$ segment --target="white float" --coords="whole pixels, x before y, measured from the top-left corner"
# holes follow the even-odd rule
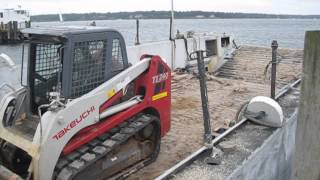
[[[252,118],[248,117],[248,119],[257,123],[260,124],[272,127],[278,127],[276,128],[282,127],[284,118],[283,111],[279,103],[272,99],[268,97],[260,96],[253,98],[249,103],[246,110],[248,112],[251,114],[258,114],[262,112],[264,112],[264,116],[263,117],[258,119],[256,118]]]

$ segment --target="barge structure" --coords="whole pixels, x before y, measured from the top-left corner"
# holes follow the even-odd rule
[[[157,54],[164,58],[169,66],[176,71],[172,75],[172,125],[171,130],[167,137],[163,139],[161,151],[158,160],[153,164],[140,171],[136,174],[129,177],[129,179],[155,179],[171,167],[187,158],[202,147],[203,124],[200,93],[196,70],[194,69],[196,62],[189,59],[190,53],[197,50],[206,50],[209,54],[205,61],[206,67],[208,71],[207,78],[209,105],[212,116],[212,129],[218,138],[222,133],[220,129],[233,129],[236,114],[244,102],[256,96],[270,96],[270,62],[272,58],[271,48],[247,46],[237,47],[233,42],[233,36],[203,34],[183,37],[174,40],[143,44],[127,47],[130,64],[136,64],[143,53],[150,54]],[[250,123],[246,123],[229,137],[221,140],[222,149],[226,151],[232,150],[230,155],[227,151],[224,166],[229,164],[231,168],[225,171],[216,166],[217,170],[210,174],[212,167],[208,166],[202,169],[203,162],[200,156],[195,163],[187,167],[183,172],[170,174],[167,178],[185,179],[189,178],[218,179],[225,179],[229,177],[237,177],[242,176],[232,172],[247,172],[240,167],[246,167],[246,159],[250,159],[270,138],[276,137],[276,133],[282,132],[287,126],[293,127],[290,120],[294,119],[297,105],[299,90],[298,82],[301,77],[303,50],[284,49],[280,48],[277,55],[279,61],[277,65],[277,81],[276,92],[281,93],[293,89],[292,93],[280,100],[280,104],[284,107],[287,120],[284,128],[279,130],[272,128],[267,128]],[[252,136],[250,141],[241,141],[241,137]],[[237,162],[231,158],[240,155]],[[19,65],[20,59],[14,59]],[[292,95],[293,102],[289,99]],[[286,143],[287,139],[281,141]],[[295,86],[290,86],[293,82]]]
[[[280,48],[278,51],[278,59],[281,59],[277,69],[277,80],[276,93],[282,95],[288,90],[289,94],[279,99],[280,104],[284,109],[286,120],[284,127],[279,129],[275,128],[270,128],[246,122],[240,125],[238,130],[233,131],[230,135],[219,140],[215,145],[221,149],[224,153],[221,165],[217,166],[208,165],[203,161],[211,153],[202,148],[203,144],[203,136],[204,130],[199,85],[198,79],[194,74],[179,72],[174,73],[172,91],[172,130],[162,142],[163,146],[158,160],[153,164],[139,172],[131,179],[136,179],[141,176],[150,177],[145,179],[219,179],[227,179],[234,173],[231,179],[246,179],[236,176],[236,169],[239,173],[242,166],[244,172],[249,172],[247,164],[251,162],[255,162],[253,157],[263,146],[270,148],[269,142],[280,141],[288,146],[282,149],[279,147],[277,152],[283,153],[288,149],[288,158],[292,156],[292,141],[292,136],[279,139],[278,134],[289,133],[294,133],[294,128],[296,123],[295,114],[298,107],[299,93],[299,86],[302,68],[303,50],[286,49]],[[270,69],[265,70],[271,60],[271,48],[248,46],[243,46],[235,52],[233,58],[225,61],[221,67],[214,73],[207,73],[207,85],[208,91],[209,111],[212,116],[211,127],[217,138],[222,134],[221,129],[232,130],[238,122],[234,122],[238,111],[244,103],[256,96],[270,96]],[[183,161],[187,163],[174,170],[171,169]],[[192,159],[191,157],[200,150],[202,151]],[[290,160],[282,162],[288,164]],[[171,171],[171,173],[166,174],[167,171]],[[289,86],[294,83],[294,87]],[[276,154],[277,157],[282,154]],[[275,178],[277,174],[273,174]],[[247,160],[250,158],[254,160]]]

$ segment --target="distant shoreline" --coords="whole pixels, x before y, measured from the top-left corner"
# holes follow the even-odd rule
[[[175,18],[178,19],[320,19],[320,15],[286,15],[268,14],[246,13],[234,13],[216,12],[194,11],[187,11],[183,12],[177,11],[179,12],[175,12]],[[126,12],[104,13],[97,13],[67,14],[63,14],[64,21],[84,21],[105,20],[117,20],[121,19],[123,20],[138,19],[136,18],[143,19],[170,19],[170,11],[138,11],[136,12]],[[59,21],[59,14],[48,14],[46,15],[39,15],[31,16],[31,22],[46,22]]]

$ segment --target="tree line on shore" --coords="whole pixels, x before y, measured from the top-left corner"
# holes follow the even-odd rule
[[[105,20],[128,19],[169,19],[171,15],[171,11],[138,11],[134,12],[126,12],[104,13],[78,13],[63,14],[63,19],[66,21],[80,21],[101,20]],[[291,18],[304,19],[312,19],[314,18],[319,19],[320,15],[284,15],[268,14],[246,13],[234,13],[216,12],[194,11],[176,11],[175,14],[175,18],[180,19],[211,19],[220,18],[224,19],[241,18],[270,18],[287,19]],[[59,21],[59,14],[48,14],[46,15],[39,15],[31,16],[31,21],[36,22],[40,22]]]

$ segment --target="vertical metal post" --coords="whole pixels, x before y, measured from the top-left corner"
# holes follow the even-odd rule
[[[136,40],[135,45],[140,45],[140,33],[139,35],[140,29],[140,25],[138,17],[136,20]]]
[[[18,22],[17,21],[13,21],[13,25],[12,23],[13,27],[12,26],[13,30],[13,40],[14,42],[18,40],[19,40],[18,37]]]
[[[173,40],[174,36],[174,32],[175,34],[174,29],[174,18],[175,20],[174,13],[174,2],[173,1],[175,0],[171,0],[171,11],[170,26],[170,40]]]
[[[172,47],[171,54],[171,59],[172,57],[171,64],[171,68],[173,69],[175,68],[176,52],[176,47],[174,33],[175,29],[174,31],[174,18],[175,20],[174,13],[174,0],[171,0],[171,9],[170,26],[170,34],[169,39],[171,42]]]
[[[25,50],[25,46],[24,42],[22,46],[22,50],[21,65],[21,75],[20,79],[21,77],[20,81],[22,82],[20,82],[21,86],[25,86],[23,85],[23,81],[24,67],[24,62]]]
[[[169,40],[172,41],[173,40],[172,27],[173,29],[172,24],[172,17],[170,17],[170,28],[169,26],[170,30],[169,35]]]
[[[7,40],[10,41],[11,41],[12,37],[12,21],[9,21],[7,25],[8,25],[7,34]]]
[[[208,101],[207,87],[206,82],[206,78],[204,60],[204,52],[206,51],[199,50],[201,51],[196,51],[197,58],[197,62],[199,74],[200,87],[202,104],[203,115],[204,123],[204,131],[205,129],[204,140],[205,144],[210,145],[212,141],[211,127],[209,110]]]
[[[272,43],[271,48],[272,46],[272,62],[271,79],[271,98],[274,99],[275,99],[276,80],[276,74],[277,68],[276,70],[277,62],[277,54],[278,44],[276,40],[275,39]]]

